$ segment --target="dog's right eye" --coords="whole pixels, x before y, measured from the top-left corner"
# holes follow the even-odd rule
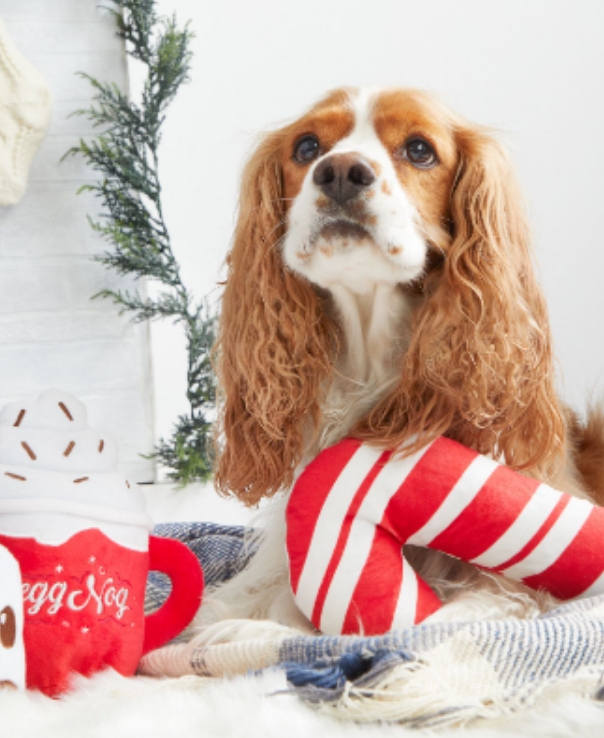
[[[307,135],[300,139],[295,145],[293,155],[294,160],[301,163],[307,163],[318,157],[320,150],[320,145],[318,139],[313,135]]]

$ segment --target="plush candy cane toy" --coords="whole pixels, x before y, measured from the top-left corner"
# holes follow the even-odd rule
[[[401,459],[349,438],[326,450],[305,468],[295,485],[287,509],[287,540],[291,584],[297,606],[325,634],[378,634],[419,623],[442,605],[439,599],[403,558],[401,545],[409,543],[438,550],[566,599],[604,593],[604,509],[560,492],[544,484],[521,475],[449,439],[440,438],[414,455]]]

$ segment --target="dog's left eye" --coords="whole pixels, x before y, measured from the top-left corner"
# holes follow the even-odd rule
[[[320,145],[318,139],[312,135],[307,135],[299,140],[294,147],[293,158],[300,163],[308,163],[317,157],[320,151]]]
[[[430,168],[437,163],[437,159],[436,154],[432,146],[422,139],[417,138],[407,142],[403,149],[403,155],[410,163],[419,168]]]

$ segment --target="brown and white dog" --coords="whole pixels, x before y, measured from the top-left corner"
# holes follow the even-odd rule
[[[238,223],[228,264],[217,350],[221,398],[219,449],[216,482],[218,490],[252,505],[279,492],[265,540],[251,567],[209,598],[205,623],[225,617],[274,619],[300,626],[304,622],[290,601],[284,547],[283,503],[299,469],[320,450],[350,434],[386,449],[404,443],[408,453],[443,434],[567,492],[604,503],[604,415],[593,411],[585,425],[561,403],[555,392],[551,337],[544,298],[535,277],[521,199],[506,154],[489,129],[468,122],[427,93],[405,89],[368,90],[342,89],[332,92],[297,121],[265,136],[243,174]],[[414,564],[445,599],[454,597],[467,618],[470,600],[476,605],[476,617],[531,612],[536,600],[518,585],[502,584],[436,552],[415,551]],[[208,641],[241,637],[246,625],[208,629]]]

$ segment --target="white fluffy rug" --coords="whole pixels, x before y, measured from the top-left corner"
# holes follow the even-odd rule
[[[112,672],[105,672],[90,680],[80,679],[76,691],[60,700],[52,700],[41,695],[10,692],[0,692],[0,737],[5,738],[116,738],[126,737],[149,738],[190,738],[197,735],[206,738],[307,738],[311,736],[328,736],[332,738],[384,738],[407,735],[422,736],[505,738],[528,736],[535,738],[600,738],[604,733],[604,706],[575,697],[552,693],[544,705],[513,717],[460,729],[451,729],[441,732],[410,731],[395,725],[362,725],[335,722],[332,718],[319,714],[291,695],[281,693],[285,686],[281,672],[273,672],[260,677],[243,677],[227,681],[216,681],[195,677],[187,677],[176,680],[126,679]]]

